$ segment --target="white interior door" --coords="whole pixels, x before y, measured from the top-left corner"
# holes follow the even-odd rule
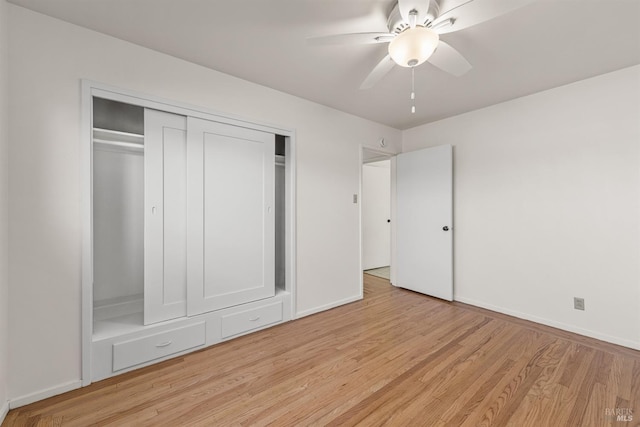
[[[145,109],[145,124],[144,163],[145,169],[144,262],[144,323],[147,324],[179,317],[186,315],[187,288],[187,189],[186,185],[187,173],[187,150],[186,117],[150,109]]]
[[[389,266],[391,246],[390,233],[390,161],[386,160],[363,165],[362,178],[362,260],[363,270]]]
[[[396,285],[405,288],[450,301],[453,297],[452,248],[452,148],[449,144],[435,147],[399,154],[396,161],[396,216]]]
[[[254,130],[188,117],[189,171],[189,249],[188,314],[193,315],[272,296],[275,294],[275,232],[274,201],[275,135]]]

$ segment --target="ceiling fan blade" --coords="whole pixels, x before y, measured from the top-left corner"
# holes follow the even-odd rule
[[[441,40],[436,50],[428,60],[430,63],[444,71],[455,76],[460,76],[469,71],[472,67],[470,63],[455,49]]]
[[[394,67],[395,63],[388,54],[374,67],[374,68],[366,78],[361,85],[359,89],[368,89],[372,87],[379,81]]]
[[[434,26],[448,19],[453,19],[453,24],[440,29],[438,33],[443,34],[461,30],[497,17],[520,8],[534,1],[535,0],[442,0],[440,7],[440,13],[438,17],[434,22]]]
[[[426,21],[430,3],[430,0],[398,0],[398,8],[403,20],[407,23],[413,28],[417,24],[422,25]],[[418,15],[412,16],[411,14],[412,9],[416,11]]]
[[[365,44],[386,43],[391,41],[395,35],[390,33],[372,32],[365,33],[359,33],[343,34],[315,37],[309,37],[306,39],[308,44],[313,45],[323,45],[356,44]]]

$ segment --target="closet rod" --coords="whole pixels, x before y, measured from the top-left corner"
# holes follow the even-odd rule
[[[95,127],[93,128],[94,132],[102,132],[113,135],[118,135],[137,138],[144,138],[144,135],[142,134],[126,132]]]
[[[94,138],[93,141],[95,143],[125,148],[136,149],[134,150],[144,151],[144,145],[136,143],[121,141],[107,140],[96,138]]]

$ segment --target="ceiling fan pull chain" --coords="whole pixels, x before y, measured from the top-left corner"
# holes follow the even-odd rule
[[[411,69],[412,76],[411,77],[411,84],[412,88],[410,97],[412,101],[411,113],[414,114],[415,112],[415,66],[412,66]]]

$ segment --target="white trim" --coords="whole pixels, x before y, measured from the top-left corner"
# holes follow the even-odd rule
[[[9,408],[12,409],[26,405],[51,397],[77,389],[82,387],[82,381],[78,380],[66,383],[37,392],[22,396],[14,399],[10,399],[9,404]]]
[[[360,144],[361,150],[361,155],[362,155],[360,163],[364,165],[365,164],[377,162],[390,159],[398,154],[388,151],[376,149],[371,148]],[[378,155],[378,157],[372,158],[366,161],[365,162],[363,154],[364,150],[374,153]]]
[[[135,105],[147,108],[151,108],[167,112],[199,118],[207,120],[221,122],[237,126],[274,133],[286,136],[291,136],[292,130],[281,126],[247,119],[208,108],[168,99],[134,91],[115,87],[89,80],[83,80],[82,82],[90,87],[93,96]]]
[[[314,314],[334,308],[347,304],[358,301],[364,298],[360,295],[354,296],[337,301],[321,306],[313,308],[297,313],[296,318],[300,318]]]
[[[291,293],[291,307],[292,319],[296,319],[297,299],[297,239],[296,235],[297,231],[296,188],[296,163],[296,132],[291,130],[290,134],[285,136],[285,289]]]
[[[396,161],[397,157],[393,156],[390,160],[390,213],[391,225],[390,234],[391,232],[390,241],[390,283],[395,287],[396,279],[396,272],[395,268],[397,259],[396,244],[396,220],[397,216],[396,207]]]
[[[363,215],[362,206],[363,182],[364,152],[365,147],[360,143],[359,156],[359,163],[358,200],[358,247],[359,251],[358,256],[358,267],[359,289],[359,295],[361,299],[364,297],[364,287],[363,264],[362,260],[363,256],[363,228],[362,213]]]
[[[81,371],[82,387],[91,384],[91,349],[93,326],[93,211],[92,188],[92,139],[93,115],[92,88],[90,83],[83,80],[81,88],[81,109],[80,143],[81,163],[80,167],[81,185],[82,235],[82,276],[81,297],[82,302],[81,313],[81,334],[82,362]]]
[[[454,296],[454,301],[456,301],[504,314],[552,327],[603,341],[619,345],[637,350],[640,350],[640,342],[636,342],[622,338],[612,336],[608,335],[556,321],[521,312],[504,308],[464,297]]]
[[[5,418],[8,413],[9,409],[9,403],[8,401],[4,401],[0,407],[0,425],[2,424]]]

